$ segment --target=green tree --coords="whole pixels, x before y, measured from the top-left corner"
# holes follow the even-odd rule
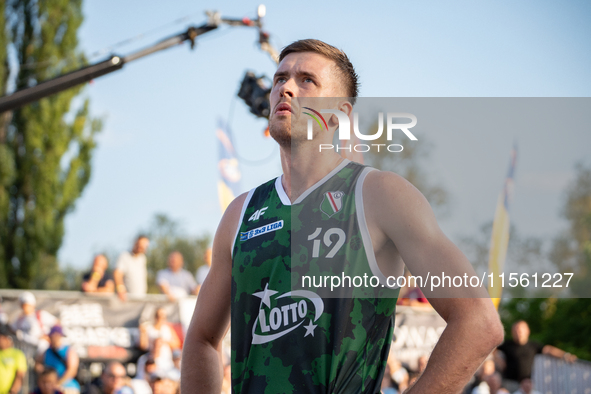
[[[88,100],[84,100],[77,110],[71,109],[72,100],[80,93],[82,86],[52,96],[0,116],[0,287],[26,288],[44,284],[39,275],[52,275],[59,270],[56,256],[64,235],[64,218],[72,210],[90,178],[92,153],[95,147],[95,135],[101,128],[100,121],[90,118]],[[4,95],[14,88],[18,90],[78,68],[85,64],[84,55],[78,49],[77,31],[83,20],[81,9],[82,0],[5,0],[0,3],[3,11],[0,26],[3,30],[0,48],[0,90]]]
[[[507,332],[515,320],[524,319],[530,324],[532,338],[542,343],[554,345],[576,355],[580,358],[591,360],[591,302],[589,298],[591,285],[591,168],[578,163],[575,178],[567,188],[562,213],[569,225],[567,231],[558,235],[553,241],[548,258],[560,272],[572,272],[574,275],[569,285],[573,296],[582,298],[546,298],[514,299],[502,302],[500,310],[501,316]]]
[[[153,219],[148,231],[142,232],[150,237],[150,246],[147,253],[148,281],[148,291],[151,293],[159,293],[159,289],[155,282],[157,271],[167,268],[167,259],[169,254],[174,251],[178,251],[183,255],[184,261],[184,268],[194,275],[198,267],[205,264],[205,254],[211,240],[210,235],[194,236],[190,236],[185,233],[178,221],[173,220],[164,214],[156,214]]]
[[[568,230],[555,238],[550,255],[550,259],[561,272],[570,272],[574,273],[570,286],[573,296],[591,297],[591,169],[580,163],[576,165],[576,176],[567,189],[562,214],[569,224]]]

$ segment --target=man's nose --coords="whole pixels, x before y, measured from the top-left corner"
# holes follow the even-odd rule
[[[289,97],[293,98],[295,96],[294,93],[295,89],[294,88],[294,84],[292,79],[290,79],[280,87],[279,93],[281,98],[285,97]]]

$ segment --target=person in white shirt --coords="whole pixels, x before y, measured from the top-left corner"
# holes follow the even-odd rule
[[[127,294],[138,296],[142,296],[147,294],[147,263],[145,253],[149,245],[149,241],[148,237],[144,235],[140,235],[136,239],[131,253],[127,252],[121,253],[117,261],[115,270],[113,274],[115,281],[116,291],[120,299],[124,302],[127,298]]]
[[[44,352],[49,346],[49,339],[48,335],[52,327],[58,323],[58,319],[49,312],[42,310],[36,310],[36,298],[31,292],[27,291],[20,294],[19,299],[22,311],[18,318],[11,324],[12,329],[16,332],[18,338],[37,347],[38,352]]]
[[[187,296],[190,294],[196,295],[198,290],[197,284],[191,273],[183,268],[184,263],[182,253],[175,251],[168,256],[168,268],[163,270],[158,271],[157,275],[156,282],[163,294],[167,295],[170,301],[174,301]]]
[[[196,278],[198,286],[197,290],[197,294],[198,293],[206,278],[209,272],[212,262],[212,249],[208,248],[204,256],[206,264],[199,267],[196,272]]]

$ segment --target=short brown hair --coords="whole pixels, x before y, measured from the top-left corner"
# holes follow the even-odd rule
[[[322,41],[314,39],[306,39],[296,41],[285,47],[281,52],[279,58],[279,63],[288,55],[292,53],[307,52],[312,52],[322,55],[335,62],[336,65],[346,85],[346,92],[348,97],[352,98],[352,104],[354,104],[358,95],[359,84],[357,75],[352,64],[346,54],[341,50]]]

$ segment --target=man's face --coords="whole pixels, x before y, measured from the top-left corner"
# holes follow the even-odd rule
[[[124,385],[124,380],[126,376],[126,372],[124,367],[120,365],[113,365],[109,368],[103,373],[103,387],[105,393],[111,393]]]
[[[269,120],[270,135],[282,146],[290,146],[293,137],[299,139],[305,138],[305,133],[292,136],[291,123],[301,116],[301,110],[296,102],[292,102],[292,98],[307,97],[341,97],[345,96],[339,73],[334,62],[322,55],[311,52],[302,52],[288,54],[281,62],[273,79],[273,87],[270,94],[270,102],[271,110]]]
[[[102,273],[106,271],[108,264],[107,260],[104,255],[99,255],[97,256],[96,256],[93,262],[93,271]]]
[[[181,254],[177,252],[174,252],[169,255],[168,260],[168,265],[171,271],[176,272],[183,268],[183,258]]]
[[[25,315],[30,315],[34,313],[35,311],[35,306],[32,304],[26,303],[21,305],[22,310]]]
[[[40,377],[38,383],[39,389],[42,394],[53,394],[57,388],[58,379],[57,374],[53,373],[48,374]]]
[[[136,254],[141,254],[145,253],[148,248],[149,244],[149,242],[148,238],[144,238],[142,237],[136,241],[133,251]]]
[[[10,348],[12,345],[12,341],[10,337],[9,336],[1,335],[0,336],[0,350],[4,350]]]
[[[51,347],[55,349],[60,347],[61,345],[62,339],[62,335],[58,333],[54,333],[49,336],[50,339],[50,343]]]
[[[525,322],[521,321],[522,322],[515,323],[512,328],[512,332],[513,340],[517,343],[521,345],[523,345],[527,342],[529,338],[530,332],[528,325]]]

